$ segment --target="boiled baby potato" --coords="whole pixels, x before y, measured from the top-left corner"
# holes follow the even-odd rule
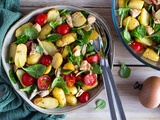
[[[26,71],[21,70],[23,69],[18,69],[16,72],[16,74],[18,78],[18,79],[23,87],[27,87],[22,83],[22,77],[25,72]]]
[[[74,66],[71,62],[67,62],[66,65],[65,63],[62,69],[67,70],[75,71],[73,70],[75,70]]]
[[[93,29],[89,38],[91,40],[96,40],[97,39],[99,34],[94,30]]]
[[[17,29],[16,28],[15,35],[17,37],[23,34],[24,29],[27,27],[33,26],[34,25],[30,22],[26,23],[21,26]]]
[[[81,88],[85,91],[86,91],[90,90],[94,88],[98,85],[98,81],[94,84],[96,85],[90,86],[88,86],[84,83],[82,83]]]
[[[128,26],[128,30],[132,30],[131,31],[140,25],[138,20],[130,16],[129,16],[123,20],[123,26],[126,26],[128,21],[129,21]]]
[[[160,18],[160,8],[157,12],[156,10],[154,17],[159,20]]]
[[[59,47],[63,47],[72,43],[76,40],[77,36],[77,34],[75,33],[70,33],[63,35],[62,38],[56,41],[56,45]]]
[[[78,91],[76,86],[73,86],[69,87],[69,93],[68,94],[72,95],[76,95]]]
[[[18,44],[16,50],[15,57],[14,61],[16,66],[19,68],[23,67],[25,65],[27,58],[27,46],[24,44]]]
[[[47,14],[47,22],[55,21],[56,19],[59,15],[59,11],[55,8],[54,8],[50,10],[49,10]]]
[[[52,27],[48,24],[50,23],[48,23],[44,25],[41,30],[39,34],[39,37],[37,37],[41,40],[45,40],[46,39],[46,35],[50,34],[51,30],[52,32]]]
[[[48,74],[51,70],[52,69],[52,65],[48,65],[46,68],[46,70],[44,74]]]
[[[62,52],[62,57],[65,59],[68,55],[69,54],[68,50],[68,46],[65,46]]]
[[[124,8],[126,3],[126,1],[124,0],[118,0],[119,9],[120,8]]]
[[[144,4],[144,0],[130,0],[129,4],[128,5],[129,8],[133,9],[137,9],[141,10]]]
[[[159,61],[159,56],[153,49],[149,48],[147,48],[143,54],[142,56],[156,62]]]
[[[55,43],[45,41],[41,41],[41,43],[43,47],[45,50],[46,52],[47,50],[47,52],[50,56],[54,56],[55,52],[56,52],[57,48],[54,44]]]
[[[52,92],[52,94],[58,101],[61,107],[64,107],[66,104],[66,99],[63,89],[58,87],[55,87]]]
[[[58,100],[52,97],[47,97],[43,98],[39,97],[41,98],[35,98],[33,102],[34,102],[34,104],[40,107],[44,108],[51,109],[55,108],[59,105]]]
[[[9,47],[9,59],[12,61],[10,62],[14,62],[16,52],[17,44],[15,43],[11,43]]]
[[[141,13],[138,19],[139,19],[140,23],[145,26],[149,26],[148,25],[150,21],[150,15],[145,8],[143,8]]]
[[[43,55],[37,52],[35,52],[35,53],[28,56],[27,59],[27,64],[34,65],[32,64],[37,64],[42,56]]]
[[[73,106],[77,105],[77,98],[73,95],[69,94],[69,96],[67,93],[66,97],[66,101],[69,105]]]
[[[61,54],[59,53],[55,53],[55,54],[52,59],[52,67],[55,69],[59,68],[61,65],[63,61],[63,58]]]
[[[150,46],[154,43],[153,42],[150,38],[145,37],[141,39],[135,39],[135,41],[142,43],[144,45]]]
[[[72,20],[74,28],[75,27],[79,27],[85,24],[87,20],[86,19],[82,13],[80,12],[75,12],[72,16]]]

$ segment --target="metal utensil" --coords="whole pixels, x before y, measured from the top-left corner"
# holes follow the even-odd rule
[[[110,47],[109,40],[107,37],[107,33],[104,24],[99,21],[98,22],[97,24],[96,22],[96,26],[95,24],[97,30],[98,30],[100,35],[99,36],[98,41],[94,41],[93,44],[95,48],[95,50],[99,53],[101,53],[101,59],[100,63],[102,67],[103,73],[103,79],[108,97],[109,104],[111,115],[112,120],[117,120],[115,109],[116,106],[118,109],[119,116],[121,119],[122,120],[126,120],[126,119],[123,108],[121,102],[121,101],[118,94],[115,83],[114,84],[114,79],[109,65],[108,56],[108,52]],[[113,98],[116,102],[116,104],[114,104]],[[103,25],[103,29],[102,27]]]

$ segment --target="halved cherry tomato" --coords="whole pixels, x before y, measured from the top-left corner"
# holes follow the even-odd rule
[[[43,55],[40,60],[40,63],[46,66],[50,65],[52,62],[52,57],[49,55]]]
[[[134,50],[138,52],[142,50],[143,47],[141,43],[135,41],[131,43],[131,45],[134,49]]]
[[[95,54],[95,55],[90,56],[87,58],[85,59],[89,62],[87,63],[95,63],[100,61],[100,57],[99,54]]]
[[[75,84],[76,80],[75,76],[72,74],[67,75],[65,76],[65,80],[67,84],[68,87],[71,87]]]
[[[90,97],[90,96],[89,92],[86,92],[86,91],[82,93],[78,98],[78,99],[81,103],[85,103],[85,102],[89,101]]]
[[[36,82],[36,79],[31,76],[27,73],[25,72],[22,76],[22,82],[25,86],[29,86]]]
[[[92,73],[89,73],[85,75],[83,80],[86,85],[91,86],[95,85],[97,81],[97,75]]]
[[[62,24],[57,27],[56,28],[56,33],[63,35],[64,35],[70,32],[70,28],[68,24]]]
[[[158,0],[151,0],[153,4],[158,5],[160,4],[160,1]]]
[[[50,89],[49,88],[50,86],[52,81],[51,80],[50,76],[46,75],[43,75],[39,77],[37,81],[37,85],[40,90]]]
[[[39,14],[38,14],[35,19],[35,22],[39,24],[40,25],[42,25],[46,23],[47,21],[47,15],[43,13]]]

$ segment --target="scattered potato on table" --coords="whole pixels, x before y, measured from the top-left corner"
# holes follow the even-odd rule
[[[41,98],[35,98],[33,102],[34,102],[34,104],[40,107],[44,108],[51,109],[55,108],[59,105],[58,100],[52,97],[47,97],[43,98],[39,97]]]
[[[74,95],[68,94],[66,96],[66,101],[69,105],[73,106],[77,105],[77,99]]]
[[[58,68],[60,67],[63,61],[63,58],[61,54],[59,53],[55,53],[55,54],[52,59],[52,64],[53,68],[57,69]]]
[[[55,21],[56,19],[59,15],[59,11],[55,8],[54,8],[50,10],[49,10],[47,14],[47,22]]]

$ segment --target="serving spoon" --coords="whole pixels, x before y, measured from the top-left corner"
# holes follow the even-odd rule
[[[118,94],[115,83],[114,84],[114,80],[109,64],[108,57],[108,53],[110,49],[110,42],[107,36],[107,30],[105,25],[99,21],[97,22],[96,22],[94,26],[97,31],[99,32],[99,36],[98,39],[93,41],[93,45],[95,49],[96,52],[100,54],[101,58],[100,60],[100,64],[102,68],[103,74],[102,72],[103,83],[104,81],[104,86],[106,91],[109,104],[110,111],[111,117],[112,120],[117,120],[117,117],[115,107],[117,107],[119,115],[119,116],[121,119],[122,120],[126,120],[126,118],[124,112],[119,95]],[[116,101],[116,105],[114,101],[114,99]]]

